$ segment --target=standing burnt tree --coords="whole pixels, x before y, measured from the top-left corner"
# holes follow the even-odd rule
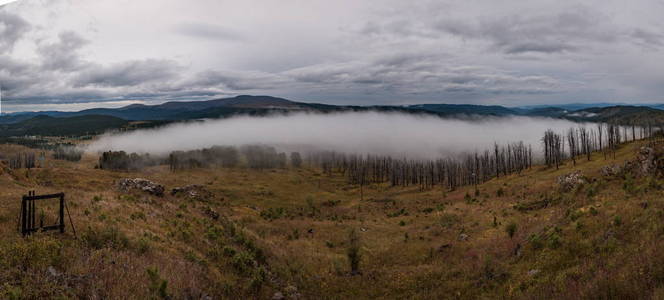
[[[582,127],[580,128],[579,129],[579,133],[581,145],[580,144],[582,153],[586,155],[588,161],[592,160],[591,159],[591,151],[592,153],[591,144],[590,134],[586,127]]]
[[[296,168],[300,168],[302,165],[302,158],[299,152],[291,152],[290,157],[290,159],[292,167]]]
[[[576,157],[578,154],[578,145],[577,132],[574,128],[570,128],[568,131],[567,136],[569,152],[570,157],[573,161],[573,165],[576,165]]]
[[[545,132],[543,140],[544,151],[545,155],[545,164],[549,167],[554,166],[558,169],[564,158],[564,142],[561,135],[555,133],[550,129]]]

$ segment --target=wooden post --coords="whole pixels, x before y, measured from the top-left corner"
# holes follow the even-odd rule
[[[26,229],[27,221],[26,223],[27,211],[27,201],[26,196],[23,196],[21,204],[21,232],[24,237],[26,234]]]
[[[65,226],[64,217],[64,193],[61,193],[60,196],[60,211],[59,209],[60,231],[62,233],[64,233]]]

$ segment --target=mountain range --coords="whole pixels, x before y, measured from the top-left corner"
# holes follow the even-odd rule
[[[627,124],[637,121],[659,124],[664,123],[664,105],[639,106],[615,105],[608,103],[586,104],[571,104],[547,106],[509,107],[494,105],[446,104],[422,104],[402,106],[346,106],[298,102],[276,97],[243,95],[235,97],[202,101],[186,101],[168,102],[157,105],[135,104],[119,108],[96,108],[73,112],[52,111],[12,113],[0,116],[0,136],[60,134],[86,134],[129,125],[131,121],[148,121],[147,124],[160,124],[180,121],[213,118],[223,118],[235,115],[265,115],[273,113],[308,112],[324,113],[354,111],[396,112],[435,115],[443,117],[494,116],[533,116],[561,118],[577,121],[617,122]]]

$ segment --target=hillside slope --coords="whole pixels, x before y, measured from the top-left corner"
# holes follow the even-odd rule
[[[478,186],[449,191],[437,187],[431,190],[371,185],[362,188],[347,184],[343,177],[305,168],[257,171],[242,168],[190,170],[172,173],[163,165],[138,172],[117,172],[94,169],[97,158],[89,156],[79,163],[47,161],[48,169],[14,170],[0,169],[0,281],[0,294],[30,298],[58,297],[87,298],[139,298],[162,297],[185,298],[270,298],[278,293],[285,297],[362,299],[369,298],[425,298],[442,299],[515,298],[538,299],[660,299],[664,294],[664,255],[661,251],[661,241],[664,236],[664,204],[661,178],[635,177],[629,173],[603,176],[601,168],[634,159],[643,142],[624,144],[614,156],[595,153],[590,162],[580,158],[575,166],[568,162],[558,170],[537,166],[521,174],[498,178]],[[30,189],[38,193],[65,192],[79,239],[74,238],[68,222],[66,235],[40,233],[24,240],[15,232],[20,196]],[[162,197],[140,192],[122,192],[115,187],[118,179],[142,177],[166,185],[167,193]],[[168,189],[198,183],[211,193],[206,197],[170,195]],[[561,190],[557,177],[581,170],[585,182],[568,191]],[[348,253],[355,253],[360,272],[351,275]],[[9,155],[25,148],[2,146],[0,152]]]
[[[591,108],[575,111],[568,115],[573,119],[580,119],[588,121],[601,122],[612,122],[625,125],[634,124],[651,124],[657,126],[664,123],[664,111],[653,108],[638,106],[611,106],[613,107]]]
[[[126,120],[110,116],[98,115],[89,115],[57,118],[49,116],[41,115],[14,124],[0,125],[0,137],[33,135],[50,136],[68,136],[75,135],[98,134],[110,129],[116,129],[128,124]]]

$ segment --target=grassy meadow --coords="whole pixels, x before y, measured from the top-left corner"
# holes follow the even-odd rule
[[[664,195],[661,178],[601,175],[600,170],[604,165],[632,160],[643,142],[623,144],[614,158],[595,153],[590,161],[578,157],[576,167],[569,160],[558,170],[538,165],[524,172],[449,191],[438,186],[432,189],[391,187],[386,184],[363,186],[349,185],[341,175],[327,175],[312,168],[261,170],[242,168],[200,169],[172,172],[165,166],[151,167],[138,172],[122,172],[94,169],[98,156],[86,155],[79,163],[47,159],[43,168],[12,170],[0,167],[0,298],[17,299],[62,298],[117,299],[265,299],[282,296],[286,299],[619,299],[664,299]],[[64,192],[77,233],[75,237],[67,220],[66,233],[37,233],[25,239],[16,231],[21,197],[32,189],[39,194]],[[115,187],[118,179],[146,178],[166,186],[166,196],[158,197],[140,191],[122,192]],[[555,178],[580,169],[587,182],[568,192],[560,190]],[[212,197],[192,197],[170,194],[171,188],[199,184],[212,193]],[[9,155],[30,149],[0,144],[0,153]]]

